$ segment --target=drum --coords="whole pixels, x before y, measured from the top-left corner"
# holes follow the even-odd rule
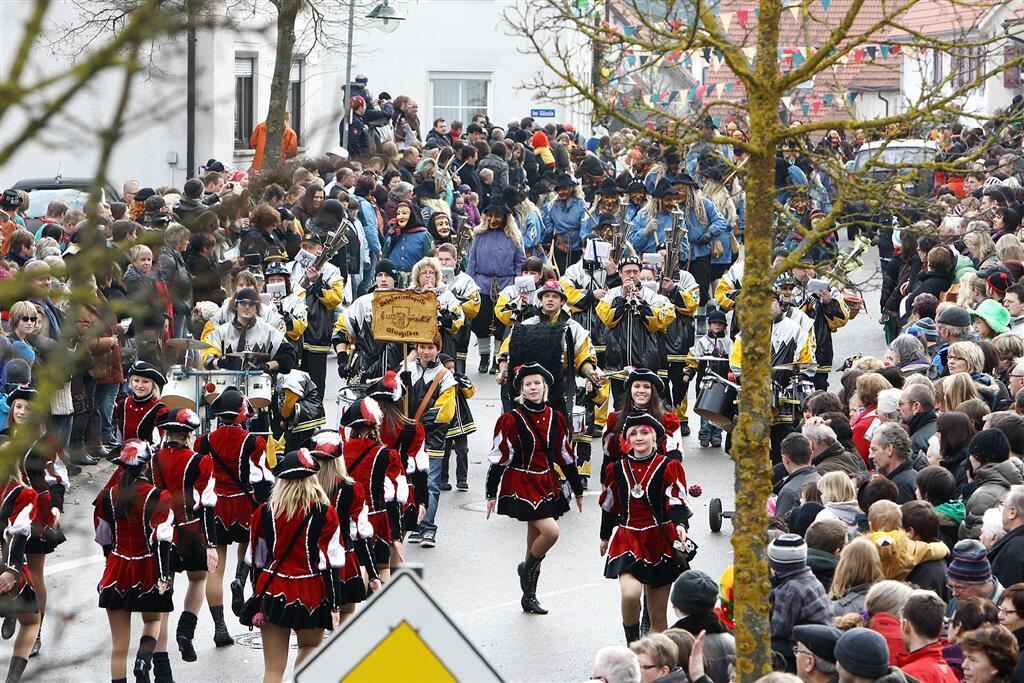
[[[246,376],[246,381],[247,389],[245,393],[251,405],[256,409],[262,409],[270,407],[273,394],[273,382],[270,376],[265,373]]]
[[[708,375],[704,379],[694,412],[714,425],[720,428],[727,429],[731,428],[737,414],[737,405],[738,391],[736,386],[715,375]]]
[[[235,376],[227,375],[211,375],[206,385],[206,392],[204,399],[207,404],[212,404],[226,388],[238,385],[238,380]]]
[[[168,374],[168,380],[161,394],[161,401],[169,408],[186,408],[195,410],[197,401],[197,384],[195,376],[187,375],[183,366],[174,365]]]
[[[368,385],[364,384],[350,384],[340,389],[337,396],[337,401],[339,412],[339,419],[351,405],[364,396]]]
[[[853,293],[844,293],[843,298],[849,309],[849,320],[853,320],[865,307],[865,303],[863,297]]]
[[[583,405],[574,405],[572,409],[572,433],[575,435],[581,435],[588,434],[586,409]]]

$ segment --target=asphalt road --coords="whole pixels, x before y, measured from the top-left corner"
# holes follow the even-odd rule
[[[484,519],[485,458],[501,406],[494,378],[470,372],[479,389],[471,405],[479,430],[470,437],[470,492],[443,492],[437,519],[439,530],[435,549],[408,546],[407,561],[423,564],[425,582],[432,595],[508,681],[567,681],[588,679],[593,655],[600,647],[623,642],[616,582],[603,578],[603,561],[598,552],[600,513],[594,489],[587,493],[583,514],[573,510],[561,519],[561,538],[544,563],[539,584],[539,599],[550,612],[547,616],[525,615],[520,608],[516,567],[525,549],[525,525],[505,518]],[[49,610],[43,626],[42,655],[29,661],[28,681],[108,681],[109,634],[105,616],[97,606],[96,586],[102,570],[102,555],[92,538],[91,503],[113,466],[103,463],[77,477],[68,496],[64,522],[69,540],[48,558]],[[729,510],[733,501],[733,472],[730,458],[719,449],[701,449],[696,439],[698,420],[691,416],[692,436],[685,441],[687,479],[702,486],[704,495],[691,501],[694,511],[690,534],[701,548],[693,565],[717,578],[732,560],[731,525],[727,519],[720,534],[711,534],[708,524],[708,503],[719,496]],[[212,623],[204,609],[195,640],[199,661],[184,664],[172,646],[171,659],[177,682],[258,680],[263,673],[258,631],[249,631],[228,614],[228,623],[237,644],[218,650],[212,644]],[[873,250],[856,281],[871,281],[866,290],[871,316],[862,314],[836,335],[836,365],[852,353],[883,353],[884,343],[877,315],[877,257]],[[8,643],[0,643],[0,667],[5,672],[10,651]],[[331,361],[328,397],[336,396],[337,382]],[[179,577],[175,604],[181,605],[185,581]],[[329,415],[336,425],[336,411],[332,405]],[[229,575],[234,575],[234,560],[231,553]],[[471,350],[470,369],[478,364]]]

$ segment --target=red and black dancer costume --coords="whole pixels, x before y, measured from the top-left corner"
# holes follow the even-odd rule
[[[364,489],[368,513],[367,518],[373,532],[367,543],[373,562],[379,567],[389,566],[391,543],[396,537],[395,529],[401,527],[400,510],[408,501],[410,493],[405,470],[398,452],[389,448],[372,436],[353,436],[344,442],[343,455],[349,476]],[[379,405],[371,397],[363,397],[348,407],[340,422],[340,428],[351,428],[361,434],[365,428],[378,425],[383,417]]]
[[[261,436],[250,434],[243,425],[251,415],[247,399],[235,387],[227,387],[211,405],[212,412],[221,422],[221,426],[196,440],[195,452],[210,456],[213,462],[212,474],[216,499],[214,514],[215,545],[225,547],[235,543],[247,543],[250,537],[252,516],[257,506],[268,498],[273,481],[273,475],[266,467],[266,440]],[[244,584],[250,574],[250,566],[243,560],[238,562],[235,577],[230,583],[232,611],[238,614],[244,602]],[[223,605],[209,605],[215,628],[214,642],[220,647],[234,643],[223,619]]]
[[[328,629],[332,627],[332,613],[340,609],[340,589],[337,571],[345,566],[345,549],[341,542],[339,519],[333,506],[315,503],[307,510],[287,516],[275,512],[272,500],[257,508],[253,516],[246,561],[254,568],[254,599],[247,602],[239,618],[243,624],[258,627],[265,623],[292,629]],[[320,467],[307,449],[301,449],[284,456],[273,471],[281,481],[315,475]]]
[[[26,549],[39,510],[38,495],[33,489],[13,479],[9,479],[0,492],[0,573],[12,572],[16,577],[13,588],[0,596],[0,615],[5,619],[15,619],[18,615],[39,613],[39,606],[30,570],[26,561]],[[28,662],[26,657],[14,655],[11,659],[7,681],[13,683],[20,681]],[[4,637],[13,636],[13,631]]]
[[[496,425],[486,484],[487,500],[496,500],[496,513],[527,522],[548,518],[556,519],[569,510],[567,492],[562,488],[556,468],[562,472],[576,498],[582,497],[583,488],[572,446],[572,432],[568,429],[564,414],[545,404],[524,400],[522,404],[501,415]],[[538,556],[528,549],[526,559],[517,568],[523,593],[521,603],[524,611],[539,614],[547,614],[537,601],[536,592],[543,555]],[[517,368],[513,385],[518,390],[524,377],[534,374],[542,375],[549,388],[553,382],[551,374],[536,362]]]
[[[121,444],[117,462],[124,470],[116,480],[101,491],[94,503],[95,540],[103,547],[106,560],[104,572],[98,585],[100,608],[131,612],[160,613],[173,611],[172,587],[160,594],[158,581],[172,582],[171,560],[174,514],[172,510],[170,493],[154,486],[148,479],[148,465],[152,458],[152,447],[146,442],[136,439]],[[144,635],[140,641],[135,664],[136,677],[147,681],[156,642],[154,637]],[[134,503],[124,510],[118,503],[124,486],[135,486]]]
[[[341,531],[341,539],[345,549],[345,563],[338,570],[339,604],[353,604],[365,600],[368,595],[362,571],[364,569],[368,580],[380,579],[370,549],[370,543],[376,533],[369,521],[369,511],[365,490],[362,484],[350,478],[337,478],[334,488],[325,491],[338,515]],[[332,430],[323,430],[312,436],[313,456],[320,460],[329,460],[343,456],[343,444],[339,433]]]
[[[140,399],[130,390],[127,395],[118,399],[114,409],[114,424],[122,443],[131,439],[140,439],[155,444],[159,441],[156,426],[157,419],[168,409],[155,391]],[[128,382],[136,374],[152,381],[161,391],[167,382],[165,376],[149,363],[140,361],[132,365],[128,373]]]
[[[401,504],[400,524],[392,526],[393,540],[401,541],[407,532],[416,531],[418,527],[419,506],[427,506],[429,461],[426,449],[426,431],[423,423],[396,423],[386,419],[380,426],[381,441],[385,446],[398,452],[405,473],[409,491],[406,501]],[[388,371],[385,376],[367,389],[366,396],[379,402],[388,401],[396,404],[402,400],[404,386],[395,371]]]
[[[687,526],[691,513],[687,501],[685,473],[680,462],[669,458],[656,448],[649,457],[640,460],[630,451],[623,459],[607,464],[600,501],[603,512],[600,534],[601,540],[610,540],[605,569],[605,578],[617,578],[623,574],[631,574],[641,583],[655,588],[671,584],[683,570],[673,558],[673,544],[678,538],[675,526]],[[660,440],[663,436],[660,423],[648,413],[635,412],[626,418],[626,430],[635,425],[648,425],[654,428]]]
[[[172,572],[206,572],[208,568],[206,549],[215,547],[216,533],[214,519],[214,511],[217,499],[213,475],[213,459],[208,455],[195,453],[188,445],[191,434],[201,426],[200,418],[190,408],[171,409],[163,415],[157,425],[165,434],[164,444],[152,459],[153,484],[170,493],[174,518],[173,552],[171,558]],[[197,622],[197,614],[184,610],[177,624],[176,639],[184,661],[196,661],[196,654],[192,642]],[[162,660],[154,662],[158,676],[163,664]]]

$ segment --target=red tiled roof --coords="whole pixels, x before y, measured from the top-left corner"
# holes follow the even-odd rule
[[[949,34],[959,35],[969,33],[984,16],[998,4],[992,0],[919,0],[896,22],[912,31],[919,31],[922,35],[935,36]],[[890,33],[890,37],[896,39],[907,38],[909,34],[902,29],[894,28]]]

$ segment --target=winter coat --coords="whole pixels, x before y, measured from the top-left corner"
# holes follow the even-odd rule
[[[974,480],[965,492],[966,504],[966,514],[959,531],[959,539],[979,538],[985,511],[998,506],[1013,485],[1024,484],[1021,462],[1015,458],[998,463],[985,463],[975,473]]]
[[[476,231],[470,247],[467,272],[474,280],[484,296],[492,296],[492,281],[496,280],[498,291],[512,284],[515,277],[521,273],[522,265],[525,260],[525,253],[521,244],[517,244],[500,229]]]
[[[477,172],[488,168],[492,170],[495,175],[491,184],[492,191],[499,194],[502,189],[509,186],[510,182],[509,163],[503,158],[493,153],[488,155],[478,162],[477,167]]]
[[[912,455],[916,455],[920,453],[927,453],[929,439],[936,433],[937,428],[936,415],[933,409],[930,411],[923,411],[914,415],[910,422],[906,425],[907,430],[911,437],[912,446],[911,451]]]
[[[689,632],[696,637],[702,632],[705,632],[704,653],[706,664],[706,674],[715,683],[727,683],[729,679],[728,670],[730,665],[736,659],[735,638],[714,612],[703,614],[687,615],[676,622],[672,627]]]
[[[907,577],[907,582],[923,589],[932,591],[945,601],[949,598],[946,580],[947,564],[945,559],[937,559],[923,562],[914,567]]]
[[[851,427],[853,435],[853,441],[858,454],[864,463],[868,463],[870,440],[867,436],[868,431],[877,418],[877,406],[873,406],[866,407],[851,419]]]
[[[783,481],[777,497],[775,516],[782,519],[786,518],[791,510],[799,505],[802,489],[805,484],[816,482],[821,476],[813,466],[808,465],[789,474]]]
[[[777,574],[772,577],[772,586],[770,600],[772,605],[771,616],[771,640],[790,640],[794,626],[809,624],[832,624],[832,612],[831,605],[821,585],[808,567],[804,566],[798,569]]]
[[[388,257],[395,265],[399,271],[410,272],[415,264],[427,255],[433,247],[433,240],[427,228],[422,226],[403,229],[400,234],[390,234],[387,238]]]
[[[1008,532],[993,545],[988,554],[988,558],[991,564],[993,573],[1003,586],[1011,586],[1024,580],[1024,526],[1020,526]]]
[[[938,642],[934,642],[918,650],[899,655],[898,665],[906,676],[911,676],[923,683],[958,683],[959,680],[942,655],[942,645]]]
[[[832,601],[833,616],[838,617],[846,614],[863,612],[866,596],[873,584],[865,583],[850,588],[845,595]]]
[[[883,636],[888,644],[890,665],[895,666],[900,654],[907,652],[902,640],[900,618],[886,613],[877,613],[870,616],[867,627]]]
[[[830,590],[838,561],[838,557],[834,554],[830,553],[814,548],[808,548],[807,555],[807,563],[815,577],[819,580],[826,592]]]
[[[182,254],[165,246],[160,255],[157,267],[157,278],[166,285],[172,300],[174,313],[178,315],[190,316],[193,306],[193,296],[191,276]]]
[[[849,501],[826,503],[823,510],[815,517],[815,522],[819,522],[824,520],[835,519],[842,522],[847,525],[851,536],[856,534],[858,530],[859,518],[861,511],[856,500]]]
[[[909,314],[913,302],[919,294],[926,293],[933,294],[941,301],[942,295],[952,284],[949,273],[943,273],[932,271],[927,271],[921,276],[920,280],[914,290],[906,299],[906,313]]]
[[[986,402],[992,412],[996,412],[1006,410],[1009,406],[1011,398],[1005,385],[987,374],[981,373],[970,373],[980,398]]]
[[[896,484],[899,492],[899,499],[897,502],[901,504],[912,501],[916,499],[916,494],[915,485],[917,473],[913,467],[910,460],[901,463],[889,472],[883,474],[884,477]]]
[[[846,451],[840,443],[836,442],[826,448],[813,458],[811,463],[821,476],[834,471],[841,471],[851,476],[866,471],[865,463],[859,455]]]

